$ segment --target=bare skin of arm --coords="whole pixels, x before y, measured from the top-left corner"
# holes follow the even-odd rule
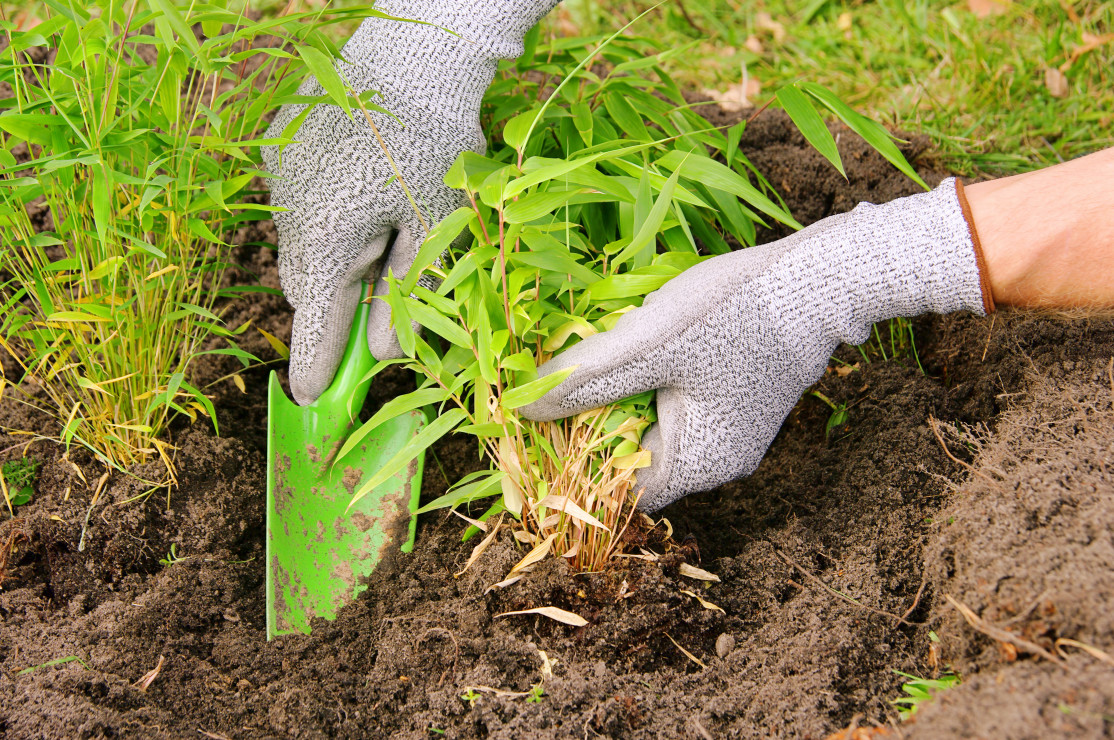
[[[995,304],[1026,308],[1114,308],[1114,147],[1066,163],[1033,172],[969,186],[965,190],[985,258],[985,265]]]

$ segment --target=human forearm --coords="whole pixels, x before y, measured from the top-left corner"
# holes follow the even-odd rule
[[[1064,164],[1016,176],[971,185],[965,189],[972,216],[985,257],[987,275],[996,304],[1022,307],[1069,308],[1114,306],[1114,147]]]

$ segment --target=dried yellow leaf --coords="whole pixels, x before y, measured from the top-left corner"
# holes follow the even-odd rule
[[[576,614],[556,607],[548,606],[531,609],[507,612],[495,615],[496,618],[515,615],[519,615],[538,614],[568,625],[580,627],[588,625],[588,621]]]

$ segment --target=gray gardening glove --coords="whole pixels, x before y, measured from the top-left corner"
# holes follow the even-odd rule
[[[335,105],[318,105],[281,153],[276,146],[262,148],[267,169],[278,177],[270,181],[272,203],[288,210],[274,215],[279,238],[279,274],[283,290],[295,310],[291,345],[290,382],[295,399],[303,405],[314,401],[330,384],[346,344],[363,279],[375,283],[375,294],[385,295],[387,272],[404,277],[426,233],[361,111],[353,122]],[[431,227],[462,204],[462,195],[443,184],[445,174],[462,150],[484,151],[485,141],[479,126],[480,102],[496,71],[497,60],[522,54],[524,34],[555,5],[557,0],[380,0],[375,8],[395,16],[426,21],[432,26],[373,18],[364,21],[342,51],[350,63],[339,66],[342,74],[357,91],[377,90],[382,96],[373,100],[400,120],[372,112],[372,117],[424,217]],[[369,318],[368,341],[372,355],[381,360],[402,356],[385,301],[375,300]],[[283,106],[266,135],[275,138],[304,109],[301,105]],[[298,89],[301,95],[324,95],[322,87],[311,77]]]
[[[655,388],[658,420],[642,441],[651,454],[651,466],[638,472],[637,488],[645,488],[640,507],[653,511],[690,493],[711,488],[754,471],[790,410],[806,389],[821,377],[837,344],[866,342],[873,324],[883,319],[967,310],[981,315],[994,309],[989,292],[980,281],[981,256],[958,182],[946,179],[936,190],[880,205],[863,204],[846,214],[829,217],[781,241],[712,258],[676,277],[619,320],[613,330],[589,337],[539,368],[542,375],[579,365],[567,380],[522,413],[535,421],[561,418]]]

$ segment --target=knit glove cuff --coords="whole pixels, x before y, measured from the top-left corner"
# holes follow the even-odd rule
[[[423,22],[412,23],[380,18],[367,18],[343,49],[344,57],[350,64],[343,69],[359,90],[377,89],[386,94],[403,93],[460,107],[477,107],[492,79],[499,59],[515,58],[522,54],[524,35],[557,4],[558,0],[380,0],[374,8],[388,15]]]

